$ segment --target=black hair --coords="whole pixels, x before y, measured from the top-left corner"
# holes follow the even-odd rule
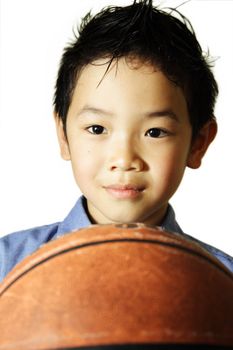
[[[112,6],[105,8],[93,17],[90,11],[83,19],[74,40],[64,51],[61,61],[55,88],[54,101],[55,112],[63,121],[64,130],[66,131],[66,120],[68,111],[79,74],[84,67],[98,59],[107,57],[109,62],[106,74],[112,62],[123,57],[137,57],[150,63],[165,74],[167,78],[182,88],[187,104],[194,137],[206,122],[214,118],[214,107],[218,91],[218,87],[211,69],[211,64],[209,60],[209,56],[204,54],[189,20],[176,9],[162,10],[154,6],[152,0],[135,0],[130,6]]]

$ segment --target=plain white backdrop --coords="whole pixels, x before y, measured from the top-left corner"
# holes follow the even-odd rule
[[[58,66],[63,48],[73,37],[72,29],[92,7],[94,13],[107,5],[124,5],[132,2],[128,0],[19,0],[0,0],[1,25],[0,38],[1,82],[0,104],[0,236],[14,231],[63,220],[77,199],[80,193],[73,179],[70,163],[60,159],[52,114],[53,90]],[[202,167],[197,170],[187,170],[181,186],[170,202],[175,206],[178,221],[184,231],[233,255],[232,201],[233,189],[232,185],[233,177],[232,157],[233,143],[232,81],[233,77],[233,0],[190,0],[178,9],[191,20],[200,43],[205,51],[209,49],[212,56],[216,58],[214,72],[219,85],[220,92],[215,112],[219,125],[218,135],[204,159]],[[174,7],[185,1],[182,0],[162,0],[153,2],[162,8],[166,6]]]

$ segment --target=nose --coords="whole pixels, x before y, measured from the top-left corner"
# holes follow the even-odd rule
[[[139,172],[143,170],[144,168],[144,162],[137,149],[136,145],[132,145],[134,144],[128,140],[121,140],[117,142],[113,144],[112,144],[109,150],[110,155],[109,158],[109,162],[108,167],[110,171],[132,171]]]

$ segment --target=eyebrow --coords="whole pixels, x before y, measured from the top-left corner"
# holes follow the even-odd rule
[[[77,116],[80,116],[82,114],[89,113],[93,113],[99,115],[109,116],[113,116],[115,114],[106,110],[88,105],[85,105],[77,114]],[[179,119],[175,113],[170,109],[164,109],[166,110],[154,111],[145,113],[145,117],[168,117],[176,121],[179,121]]]
[[[90,113],[99,114],[97,115],[113,116],[113,113],[100,108],[93,107],[88,105],[85,105],[77,114],[77,116],[80,116],[81,114]]]
[[[172,119],[177,121],[178,123],[179,119],[178,117],[172,110],[168,109],[167,110],[155,111],[146,113],[146,116],[149,117],[168,117]]]

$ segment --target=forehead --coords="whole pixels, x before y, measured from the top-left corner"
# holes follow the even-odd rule
[[[136,86],[130,83],[138,81],[142,82],[146,80],[151,79],[156,76],[162,78],[160,84],[164,80],[168,81],[164,74],[155,66],[149,63],[144,62],[138,58],[123,57],[123,58],[118,59],[111,62],[108,58],[104,58],[94,61],[86,66],[84,66],[79,75],[77,80],[76,87],[86,86],[87,85],[92,84],[93,88],[97,88],[102,87],[107,85],[112,84],[112,86],[124,85],[127,80],[131,89]],[[170,82],[174,87],[176,86]]]
[[[187,114],[187,107],[185,98],[181,89],[173,83],[158,69],[150,64],[145,63],[137,59],[126,60],[125,57],[117,61],[113,61],[110,66],[108,59],[103,59],[95,61],[83,68],[77,80],[70,108],[80,109],[87,105],[99,108],[104,108],[117,113],[129,111],[132,112],[147,112],[158,109],[170,109],[179,114]]]

